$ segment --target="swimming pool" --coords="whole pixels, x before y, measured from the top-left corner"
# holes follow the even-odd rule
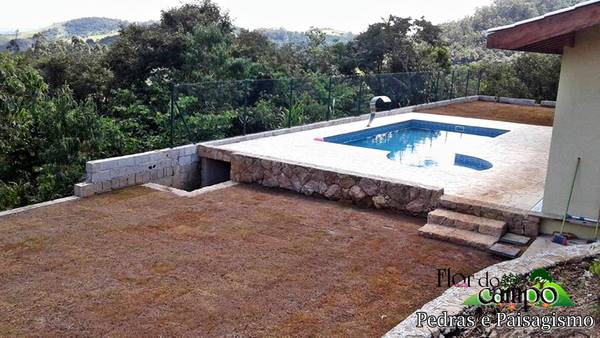
[[[508,132],[507,130],[437,122],[421,120],[409,120],[398,123],[327,137],[323,141],[347,145],[388,151],[387,157],[391,160],[406,165],[426,168],[431,167],[449,167],[458,166],[480,171],[490,169],[493,165],[489,162],[480,158],[457,153],[457,149],[481,146],[481,141],[487,139],[496,137]]]

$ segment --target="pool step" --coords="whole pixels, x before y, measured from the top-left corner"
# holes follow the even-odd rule
[[[428,214],[428,223],[440,225],[487,235],[494,237],[496,241],[506,233],[507,227],[506,222],[468,214],[458,212],[445,209],[435,209]]]
[[[499,240],[496,237],[472,231],[437,224],[427,223],[427,224],[417,230],[424,236],[463,245],[474,247],[483,250],[487,250]]]

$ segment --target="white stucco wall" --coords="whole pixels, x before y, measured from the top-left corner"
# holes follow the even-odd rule
[[[563,57],[548,168],[543,205],[543,212],[560,215],[564,212],[577,157],[582,158],[571,207],[569,211],[570,215],[583,216],[596,219],[600,206],[600,25],[577,32],[574,47],[565,47]]]

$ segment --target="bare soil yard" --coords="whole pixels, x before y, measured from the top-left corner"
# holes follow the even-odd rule
[[[545,126],[553,126],[554,109],[545,107],[517,105],[480,101],[466,103],[450,105],[432,109],[418,110],[422,113],[429,113],[445,115],[485,119],[502,121],[529,124]]]
[[[122,336],[216,336],[231,335],[254,336],[312,335],[377,336],[384,333],[426,302],[441,294],[445,288],[437,288],[437,268],[447,268],[464,273],[472,273],[499,261],[485,252],[417,236],[417,230],[424,220],[354,207],[280,191],[240,185],[192,198],[177,197],[169,193],[138,187],[25,212],[0,219],[0,336],[97,336],[101,335]]]

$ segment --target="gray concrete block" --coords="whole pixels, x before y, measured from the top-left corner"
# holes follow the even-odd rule
[[[110,168],[109,170],[101,171],[100,172],[92,173],[90,180],[91,180],[91,183],[97,183],[110,180],[111,179],[111,175]]]
[[[179,158],[179,165],[188,165],[192,163],[192,155],[186,155],[188,156],[183,156]]]
[[[140,185],[146,183],[143,180],[143,173],[139,172],[137,173],[135,173],[134,176],[135,183],[136,185]]]
[[[506,97],[500,97],[498,102],[504,103],[520,105],[524,105],[533,106],[536,104],[535,100],[529,99],[510,98]]]
[[[112,178],[110,182],[111,189],[119,189],[120,187],[120,179],[118,178]]]
[[[151,180],[156,180],[162,177],[162,169],[160,168],[155,168],[157,169],[152,169],[150,173],[151,177]]]
[[[135,165],[138,166],[145,165],[150,162],[150,156],[136,156],[135,159]]]
[[[541,102],[541,106],[548,107],[556,107],[556,101],[542,100]]]
[[[118,160],[117,161],[117,166],[120,167],[134,166],[135,164],[135,157],[127,156],[128,157],[124,157]]]
[[[497,102],[497,97],[494,96],[480,95],[478,96],[479,100],[489,102]]]
[[[126,186],[132,186],[136,185],[135,178],[135,174],[129,174],[126,178]]]
[[[81,183],[78,183],[74,185],[74,195],[78,197],[89,197],[94,195],[95,193],[95,189],[94,184],[85,182]]]
[[[111,180],[109,180],[101,182],[100,192],[110,192],[112,189],[112,184]]]

